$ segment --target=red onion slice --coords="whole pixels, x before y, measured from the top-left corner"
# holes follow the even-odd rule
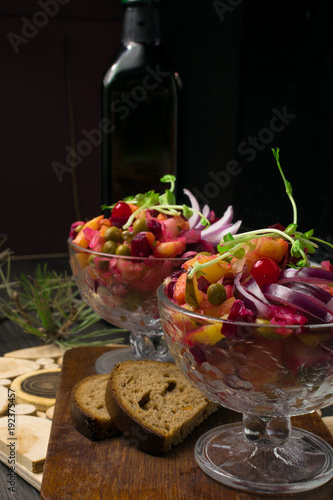
[[[304,267],[300,269],[289,268],[281,272],[279,279],[276,283],[281,284],[290,281],[299,281],[311,283],[333,283],[333,272],[327,271],[321,268],[311,267]]]
[[[307,283],[299,282],[287,282],[284,286],[291,288],[300,292],[312,298],[312,300],[322,307],[330,311],[333,315],[333,297],[330,293],[323,289],[315,285]]]
[[[213,244],[217,244],[220,243],[224,235],[229,233],[233,234],[237,233],[238,230],[242,222],[243,221],[238,221],[233,224],[229,224],[226,226],[222,228],[219,227],[215,228],[215,226],[220,221],[217,221],[217,222],[211,225],[209,229],[213,229],[207,237],[207,233],[208,229],[203,231],[202,234],[203,239]]]
[[[244,285],[244,288],[255,297],[259,300],[265,304],[269,306],[270,304],[266,297],[265,296],[257,282],[256,282],[254,278],[250,278]]]
[[[202,213],[204,217],[208,218],[211,211],[209,206],[207,204],[205,205],[204,206],[202,210]]]
[[[235,288],[237,291],[246,308],[249,309],[256,315],[263,318],[267,316],[269,312],[269,308],[268,303],[266,298],[264,303],[255,297],[244,288],[240,281],[241,277],[241,273],[235,276],[234,282]]]
[[[211,211],[209,206],[205,204],[202,210],[202,214],[205,218],[209,220],[209,218]],[[201,222],[201,218],[199,218],[199,221],[192,227],[195,229],[203,230],[205,227]]]
[[[333,322],[333,315],[316,303],[309,297],[305,294],[282,285],[274,283],[272,284],[265,285],[262,290],[267,299],[277,303],[290,306],[290,307],[303,312],[316,318],[325,323]]]
[[[233,209],[231,205],[226,209],[226,210],[223,216],[218,220],[202,232],[205,239],[212,233],[216,234],[216,231],[221,230],[227,225],[230,225],[232,221],[233,215]]]
[[[187,189],[183,189],[184,194],[186,194],[190,200],[191,204],[191,208],[200,212],[200,207],[198,201],[192,193]],[[190,228],[194,228],[200,221],[201,218],[199,214],[195,213],[193,213],[193,214],[189,219]]]
[[[243,221],[238,221],[232,225],[233,211],[233,207],[229,205],[222,217],[212,224],[206,229],[204,227],[201,223],[201,216],[195,212],[193,214],[189,219],[190,229],[198,229],[202,230],[202,239],[216,246],[222,239],[224,235],[228,233],[235,234],[238,230],[242,222]],[[183,189],[184,194],[187,195],[190,200],[192,209],[200,212],[200,208],[197,198],[187,189]],[[202,211],[202,215],[207,218],[209,218],[210,212],[210,206],[205,205]]]

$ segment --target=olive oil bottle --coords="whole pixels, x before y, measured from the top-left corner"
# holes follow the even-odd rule
[[[179,75],[173,68],[161,46],[160,39],[159,12],[159,0],[122,0],[125,9],[121,44],[116,55],[104,75],[102,83],[102,130],[103,134],[102,147],[102,203],[108,205],[116,202],[127,196],[152,189],[159,191],[163,189],[159,181],[162,176],[168,173],[176,175],[178,96],[181,85]]]

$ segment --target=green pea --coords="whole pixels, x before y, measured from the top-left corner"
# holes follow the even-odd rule
[[[223,303],[226,299],[226,292],[225,288],[222,284],[218,283],[213,283],[208,287],[207,292],[207,298],[210,304],[215,305],[219,305]]]
[[[118,246],[115,253],[119,256],[129,256],[131,255],[131,251],[129,246],[125,244],[122,244]]]
[[[111,254],[115,254],[117,246],[116,242],[111,240],[105,242],[102,248],[102,252],[105,253]]]
[[[124,242],[130,243],[134,236],[134,234],[128,230],[124,230],[123,233],[122,232]]]
[[[147,231],[148,227],[146,218],[142,217],[137,219],[136,219],[134,223],[133,224],[133,232],[136,234],[143,231]]]
[[[123,239],[122,230],[114,226],[112,226],[105,231],[104,235],[104,239],[107,241],[123,242]]]

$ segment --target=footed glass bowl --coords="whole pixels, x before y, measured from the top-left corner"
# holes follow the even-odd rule
[[[158,287],[168,275],[178,270],[186,259],[180,258],[126,257],[100,253],[77,246],[69,238],[70,265],[82,298],[103,319],[120,328],[124,328],[131,331],[130,338],[131,349],[118,349],[105,354],[97,360],[96,369],[97,373],[109,373],[116,363],[128,359],[155,359],[161,361],[168,361],[172,359],[165,341],[160,321],[156,292]]]
[[[221,426],[206,433],[196,442],[195,455],[198,465],[209,475],[224,484],[250,492],[281,493],[303,492],[322,485],[333,477],[333,449],[327,442],[307,431],[297,428],[291,428],[290,417],[307,413],[331,405],[333,401],[333,324],[323,324],[300,326],[283,326],[230,322],[192,312],[177,305],[167,298],[162,284],[158,290],[160,316],[167,343],[176,363],[189,380],[210,399],[230,409],[243,413],[243,422]],[[226,337],[221,333],[222,325]]]

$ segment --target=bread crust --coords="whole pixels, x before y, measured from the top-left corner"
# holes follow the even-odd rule
[[[105,408],[105,388],[109,375],[99,374],[87,377],[76,383],[72,390],[70,398],[70,412],[73,424],[77,431],[89,439],[94,441],[103,439],[120,434],[119,430]]]

